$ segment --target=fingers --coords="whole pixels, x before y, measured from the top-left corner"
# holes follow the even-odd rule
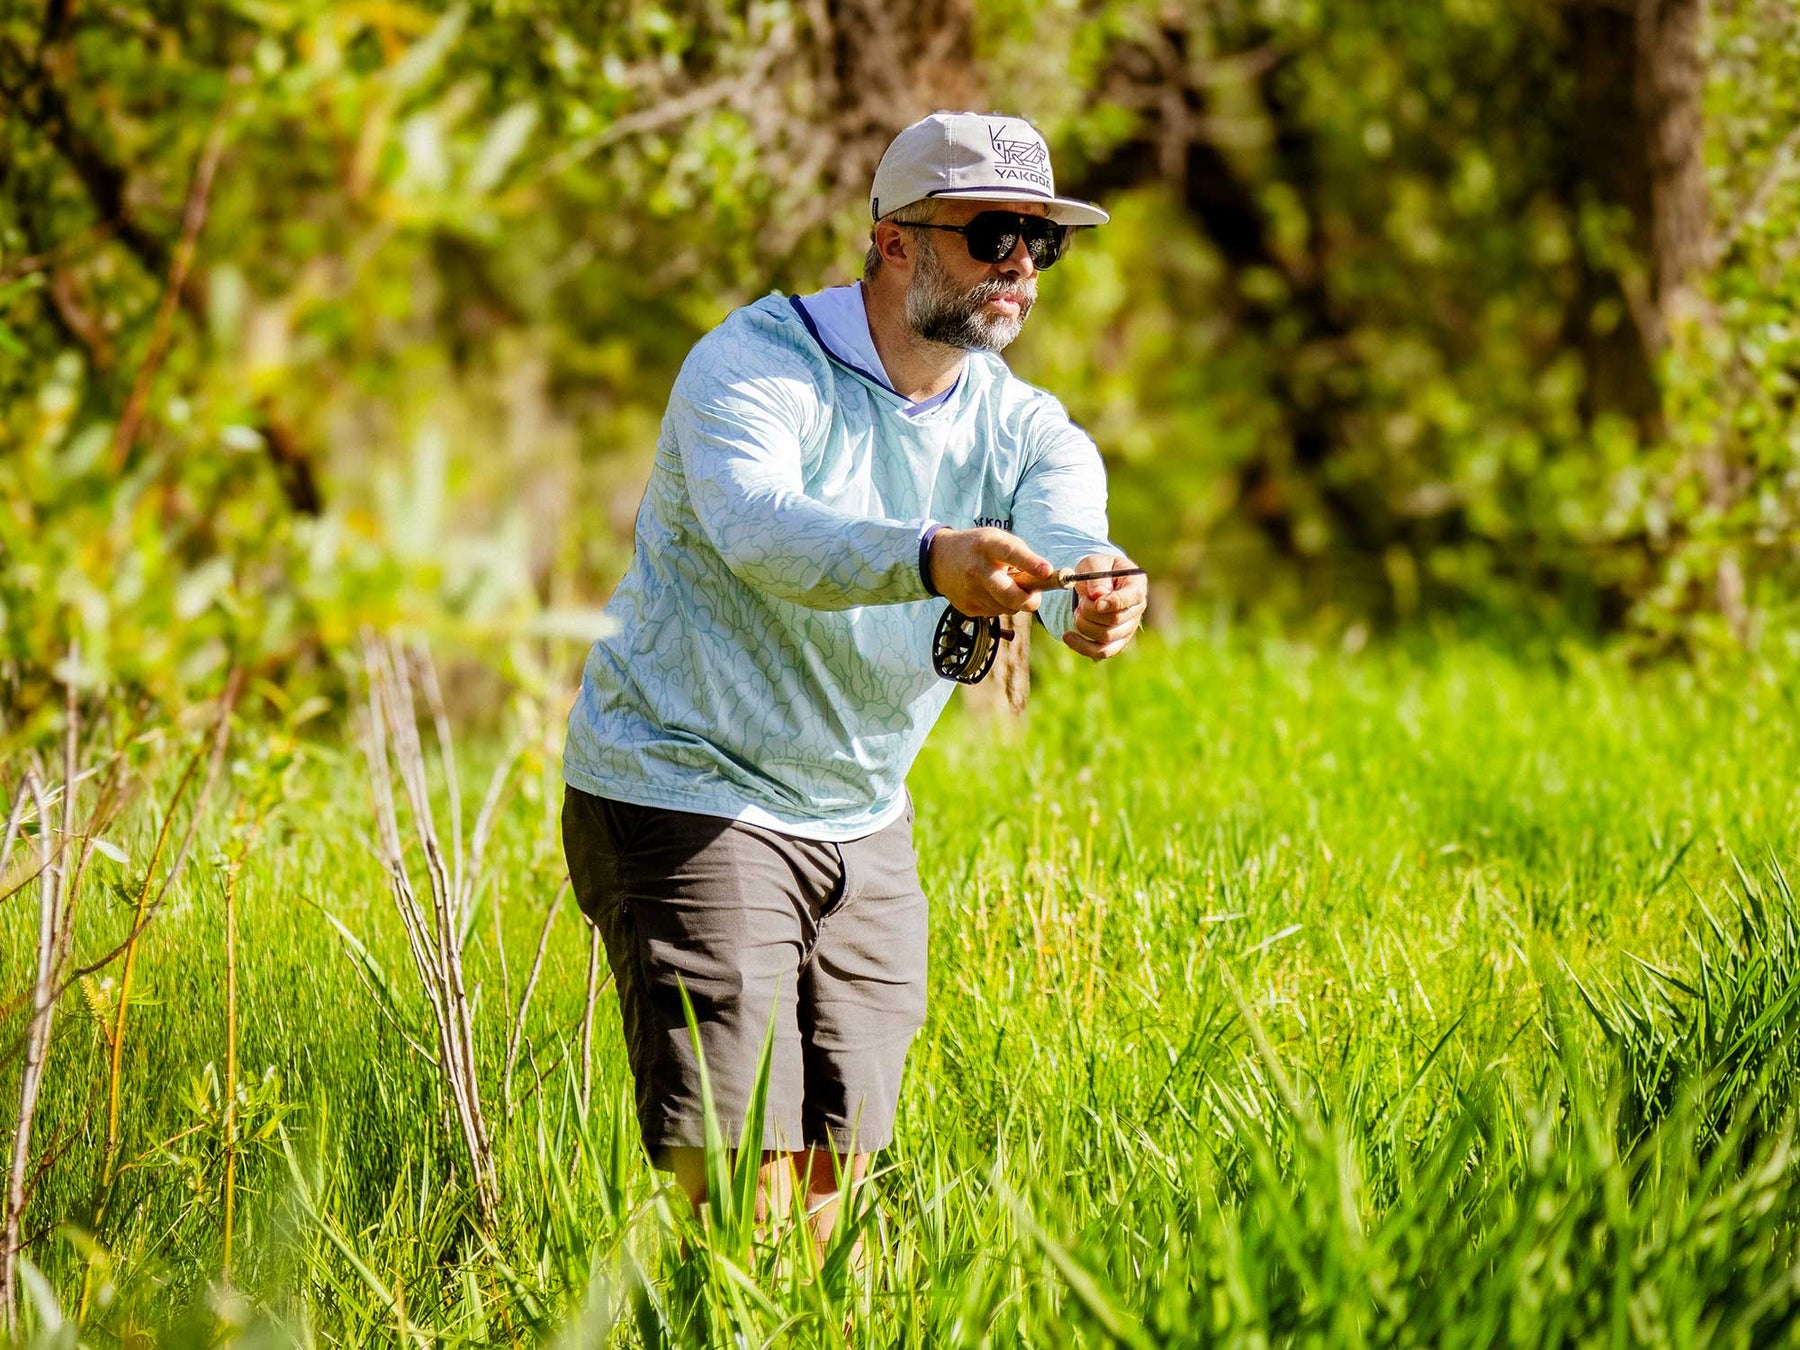
[[[1078,584],[1076,605],[1071,624],[1064,636],[1064,644],[1093,660],[1104,660],[1122,651],[1135,634],[1146,608],[1147,590],[1145,578],[1141,576],[1100,578]],[[1116,555],[1090,555],[1077,566],[1080,571],[1111,571],[1135,566],[1129,558]]]
[[[1074,620],[1091,636],[1099,637],[1102,630],[1110,630],[1138,620],[1146,609],[1147,589],[1142,577],[1112,579],[1092,584],[1106,589],[1081,595],[1077,601]]]
[[[1007,570],[998,570],[985,579],[987,597],[992,606],[991,613],[1001,615],[1023,612],[1034,612],[1039,608],[1040,595],[1037,591],[1024,589],[1016,582]]]
[[[1140,613],[1127,613],[1116,620],[1104,622],[1093,618],[1078,617],[1066,631],[1065,636],[1074,638],[1094,649],[1108,648],[1104,655],[1110,656],[1129,642],[1140,625]],[[1092,656],[1096,652],[1077,647]]]
[[[1040,602],[1032,582],[1052,574],[1055,568],[1016,536],[996,528],[986,527],[963,531],[944,529],[933,538],[930,563],[941,592],[959,611],[972,616],[994,616],[1036,611]]]
[[[1098,577],[1077,584],[1078,598],[1096,600],[1122,589],[1143,587],[1143,576],[1130,577]],[[1136,567],[1130,558],[1120,555],[1090,554],[1081,559],[1073,570],[1078,573],[1111,572]]]
[[[981,541],[984,553],[993,563],[1024,574],[1028,578],[1050,576],[1055,570],[1049,562],[1034,551],[1019,537],[1008,532],[996,529],[990,529],[979,532],[984,536]]]
[[[1016,535],[1001,529],[981,527],[968,530],[940,529],[933,537],[929,558],[930,575],[936,589],[961,612],[977,618],[1038,611],[1043,590],[1056,588],[1054,566]],[[1147,589],[1142,576],[1098,577],[1075,584],[1075,612],[1071,632],[1095,648],[1083,654],[1111,655],[1130,636],[1144,610]],[[1091,554],[1079,561],[1074,572],[1108,572],[1133,567],[1132,560],[1121,555]]]
[[[1095,595],[1090,592],[1078,596],[1076,613],[1098,617],[1107,617],[1116,623],[1116,616],[1144,610],[1147,598],[1147,588],[1142,585],[1141,578],[1131,578],[1093,584],[1112,588]]]
[[[1064,633],[1062,642],[1073,650],[1096,661],[1108,659],[1123,650],[1129,644],[1131,633],[1103,642],[1094,641],[1072,628]]]

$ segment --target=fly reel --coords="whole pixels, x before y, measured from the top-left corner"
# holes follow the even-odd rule
[[[988,675],[995,661],[1000,642],[1012,640],[1012,633],[1000,617],[973,617],[947,606],[936,628],[933,645],[933,667],[941,677],[969,685],[977,684]]]
[[[943,678],[970,685],[978,684],[991,671],[1001,642],[1012,640],[1013,633],[1008,623],[1000,617],[975,617],[964,614],[948,605],[937,626],[933,643],[933,661],[936,672]],[[1066,567],[1043,577],[1024,577],[1035,590],[1067,590],[1082,581],[1119,578],[1144,575],[1144,568],[1129,567],[1081,574]]]

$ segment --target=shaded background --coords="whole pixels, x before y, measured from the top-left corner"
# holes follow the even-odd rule
[[[858,1339],[953,1343],[1245,1340],[1691,1340],[1776,1344],[1794,1321],[1793,1009],[1800,1001],[1794,854],[1800,198],[1800,10],[1792,0],[1251,0],[616,5],[0,0],[0,789],[0,1112],[11,1129],[0,1251],[39,1263],[27,1326],[75,1318],[88,1340],[449,1337],[475,1343],[588,1327],[611,1275],[714,1290],[670,1339],[841,1343],[843,1308],[753,1262],[745,1215],[677,1255],[630,1133],[624,1053],[594,938],[562,903],[560,724],[598,608],[621,572],[666,390],[691,343],[739,302],[857,274],[871,168],[896,127],[941,104],[1026,112],[1049,134],[1062,186],[1116,212],[1049,275],[1014,365],[1064,398],[1108,456],[1116,536],[1153,570],[1155,619],[1191,633],[1094,672],[1050,649],[1028,738],[954,716],[916,768],[922,879],[933,900],[932,1008],[880,1202],[901,1237],[879,1243]],[[358,635],[401,630],[445,659],[377,743]],[[477,1232],[482,1150],[442,1114],[451,1091],[494,1112],[499,1223]],[[437,898],[439,961],[466,950],[470,980],[446,992],[393,889]],[[454,1088],[428,1055],[436,1007],[468,1012],[469,1069]],[[383,811],[398,771],[413,813],[404,847]]]
[[[10,2],[0,20],[0,579],[10,730],[28,729],[56,692],[51,657],[78,639],[82,677],[178,700],[238,660],[290,694],[333,685],[336,656],[361,624],[406,621],[482,644],[513,674],[567,680],[560,668],[622,569],[664,399],[685,350],[733,307],[775,288],[808,290],[858,275],[872,168],[896,128],[941,105],[1021,111],[1050,136],[1062,191],[1101,199],[1115,214],[1048,277],[1012,365],[1062,397],[1108,458],[1116,535],[1156,576],[1161,618],[1199,607],[1348,639],[1439,618],[1503,635],[1599,634],[1649,657],[1785,641],[1795,577],[1800,176],[1800,11],[1788,0],[1083,0],[620,4],[514,0],[450,8],[393,3]]]

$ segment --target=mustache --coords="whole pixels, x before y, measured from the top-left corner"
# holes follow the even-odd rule
[[[967,294],[966,299],[973,304],[982,304],[994,299],[1011,299],[1017,301],[1023,309],[1031,306],[1035,301],[1037,288],[1035,278],[1016,283],[997,278],[992,278],[977,284]]]

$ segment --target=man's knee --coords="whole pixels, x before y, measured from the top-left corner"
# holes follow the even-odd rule
[[[802,1178],[808,1174],[801,1169],[801,1160],[811,1155],[781,1151],[764,1151],[761,1155],[756,1219],[760,1222],[766,1221],[770,1214],[784,1212],[791,1204],[793,1180],[797,1172]],[[705,1206],[709,1191],[704,1149],[691,1147],[671,1147],[661,1151],[661,1166],[672,1173],[675,1182],[697,1213]]]

